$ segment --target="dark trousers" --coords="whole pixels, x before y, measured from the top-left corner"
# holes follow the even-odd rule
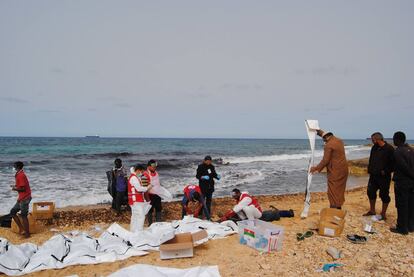
[[[400,232],[405,233],[410,232],[414,232],[414,184],[402,184],[395,182],[395,199],[397,211],[397,228]]]
[[[147,217],[149,225],[151,225],[153,221],[153,211],[155,210],[155,217],[156,222],[160,222],[161,220],[162,202],[162,201],[161,197],[155,194],[149,194],[150,200],[151,208],[148,213]]]
[[[208,190],[204,192],[203,193],[202,191],[203,195],[205,201],[206,207],[211,217],[211,207],[213,191],[209,190]],[[203,208],[200,212],[200,215],[204,214],[203,213]]]
[[[119,214],[121,211],[121,207],[124,200],[124,198],[126,194],[126,192],[116,192],[115,200],[114,203],[115,209]]]
[[[379,189],[379,195],[383,203],[388,204],[386,203],[390,203],[390,200],[389,191],[391,179],[391,175],[382,176],[380,175],[371,175],[369,179],[367,191],[368,198],[371,200],[376,200],[377,196],[377,192]]]

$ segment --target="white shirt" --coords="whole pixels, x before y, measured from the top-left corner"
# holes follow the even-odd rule
[[[142,186],[137,176],[133,176],[130,180],[131,185],[139,192],[145,192],[147,191],[147,187]]]
[[[245,196],[238,204],[233,207],[233,211],[236,213],[240,212],[243,208],[249,206],[252,202],[253,201],[251,197],[247,196]],[[242,192],[242,194],[241,195],[246,193],[248,192]]]

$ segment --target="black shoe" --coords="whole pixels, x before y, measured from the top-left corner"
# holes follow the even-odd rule
[[[399,230],[399,229],[395,227],[391,227],[390,230],[391,232],[396,233],[403,235],[408,235],[408,232],[403,232]]]

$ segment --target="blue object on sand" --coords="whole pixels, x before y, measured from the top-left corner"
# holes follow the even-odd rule
[[[324,272],[328,272],[332,269],[331,268],[341,267],[344,265],[342,264],[335,263],[331,263],[329,264],[325,264],[322,268],[322,269]]]

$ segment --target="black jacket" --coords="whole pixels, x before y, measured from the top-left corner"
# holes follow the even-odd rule
[[[203,163],[198,166],[197,170],[196,177],[199,181],[199,185],[202,192],[208,191],[213,192],[214,190],[214,178],[218,179],[217,178],[217,174],[213,165],[207,165]],[[206,176],[206,175],[210,177],[210,179],[208,180],[201,179],[202,176]]]
[[[414,185],[414,150],[407,144],[397,147],[394,153],[395,165],[395,169],[393,179],[396,183],[403,184],[407,184]]]
[[[368,172],[370,175],[381,176],[390,176],[394,169],[394,148],[389,144],[385,142],[385,145],[381,147],[377,145],[372,146],[369,161],[368,168]]]

